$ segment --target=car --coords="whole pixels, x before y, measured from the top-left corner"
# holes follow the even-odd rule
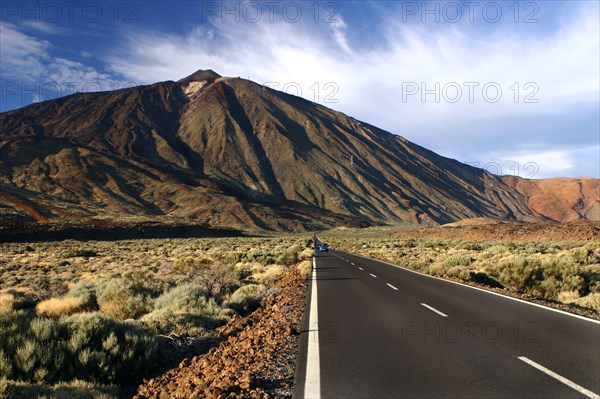
[[[328,252],[329,249],[328,244],[329,243],[323,242],[318,245],[319,251],[323,251]]]

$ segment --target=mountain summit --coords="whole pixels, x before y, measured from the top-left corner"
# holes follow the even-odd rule
[[[171,81],[108,92],[76,94],[0,114],[0,214],[3,219],[29,220],[144,219],[209,223],[214,226],[287,230],[311,229],[339,225],[393,224],[402,221],[417,221],[424,212],[435,222],[442,223],[476,217],[524,220],[572,220],[580,218],[598,219],[598,201],[588,197],[553,202],[567,208],[562,212],[546,213],[539,196],[534,198],[522,190],[536,185],[535,181],[510,180],[438,155],[401,137],[304,99],[273,90],[245,79],[223,77],[211,70],[200,70],[176,83]],[[587,190],[597,191],[598,179],[585,183]]]

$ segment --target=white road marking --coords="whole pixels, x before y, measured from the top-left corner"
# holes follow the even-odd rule
[[[414,270],[391,263],[371,258],[356,254],[353,255],[355,256],[385,264],[417,274],[426,277],[450,283],[477,290],[504,298],[540,308],[576,318],[597,324],[600,324],[600,321],[561,310],[552,308],[539,304],[506,295],[491,291],[485,289],[438,277],[428,275]]]
[[[442,316],[443,317],[449,317],[446,314],[436,309],[431,306],[424,303],[421,303],[421,305],[438,314]]]
[[[377,276],[371,273],[370,274],[371,276],[375,278],[377,278]]]
[[[398,288],[392,285],[393,284],[386,283],[387,286],[397,291],[398,289]]]
[[[359,268],[359,270],[363,271],[361,270],[365,270],[361,267],[357,267]]]
[[[594,393],[586,389],[566,378],[554,372],[531,360],[521,355],[518,359],[528,364],[564,384],[586,396],[593,399],[600,399],[600,395]]]
[[[319,342],[318,319],[317,283],[316,274],[316,258],[313,256],[312,286],[310,304],[309,327],[309,331],[307,349],[307,359],[304,392],[305,398],[312,398],[319,399],[321,395],[320,384],[320,365]]]
[[[351,264],[351,265],[355,265],[352,261]]]

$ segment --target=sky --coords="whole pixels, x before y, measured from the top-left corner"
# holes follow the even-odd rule
[[[311,100],[401,136],[438,153],[495,173],[532,178],[590,176],[600,178],[600,3],[596,1],[287,1],[75,1],[0,2],[0,112],[78,92],[109,90],[184,78],[199,69],[212,69],[221,75],[245,78]]]

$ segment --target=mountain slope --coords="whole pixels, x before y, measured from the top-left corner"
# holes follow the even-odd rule
[[[433,220],[442,223],[473,217],[531,220],[552,218],[534,209],[519,187],[487,172],[438,155],[402,138],[317,104],[237,78],[223,78],[211,70],[198,72],[178,82],[165,82],[111,92],[77,94],[0,114],[0,210],[4,217],[37,219],[136,218],[203,222],[218,226],[287,230],[309,229],[344,224],[356,225],[416,221],[420,213],[426,212]]]
[[[525,179],[508,176],[502,178],[506,184],[518,190],[525,198],[526,203],[532,210],[553,220],[567,222],[584,219],[596,221],[600,221],[600,180],[592,178],[581,178],[575,179],[563,178],[541,179]]]

